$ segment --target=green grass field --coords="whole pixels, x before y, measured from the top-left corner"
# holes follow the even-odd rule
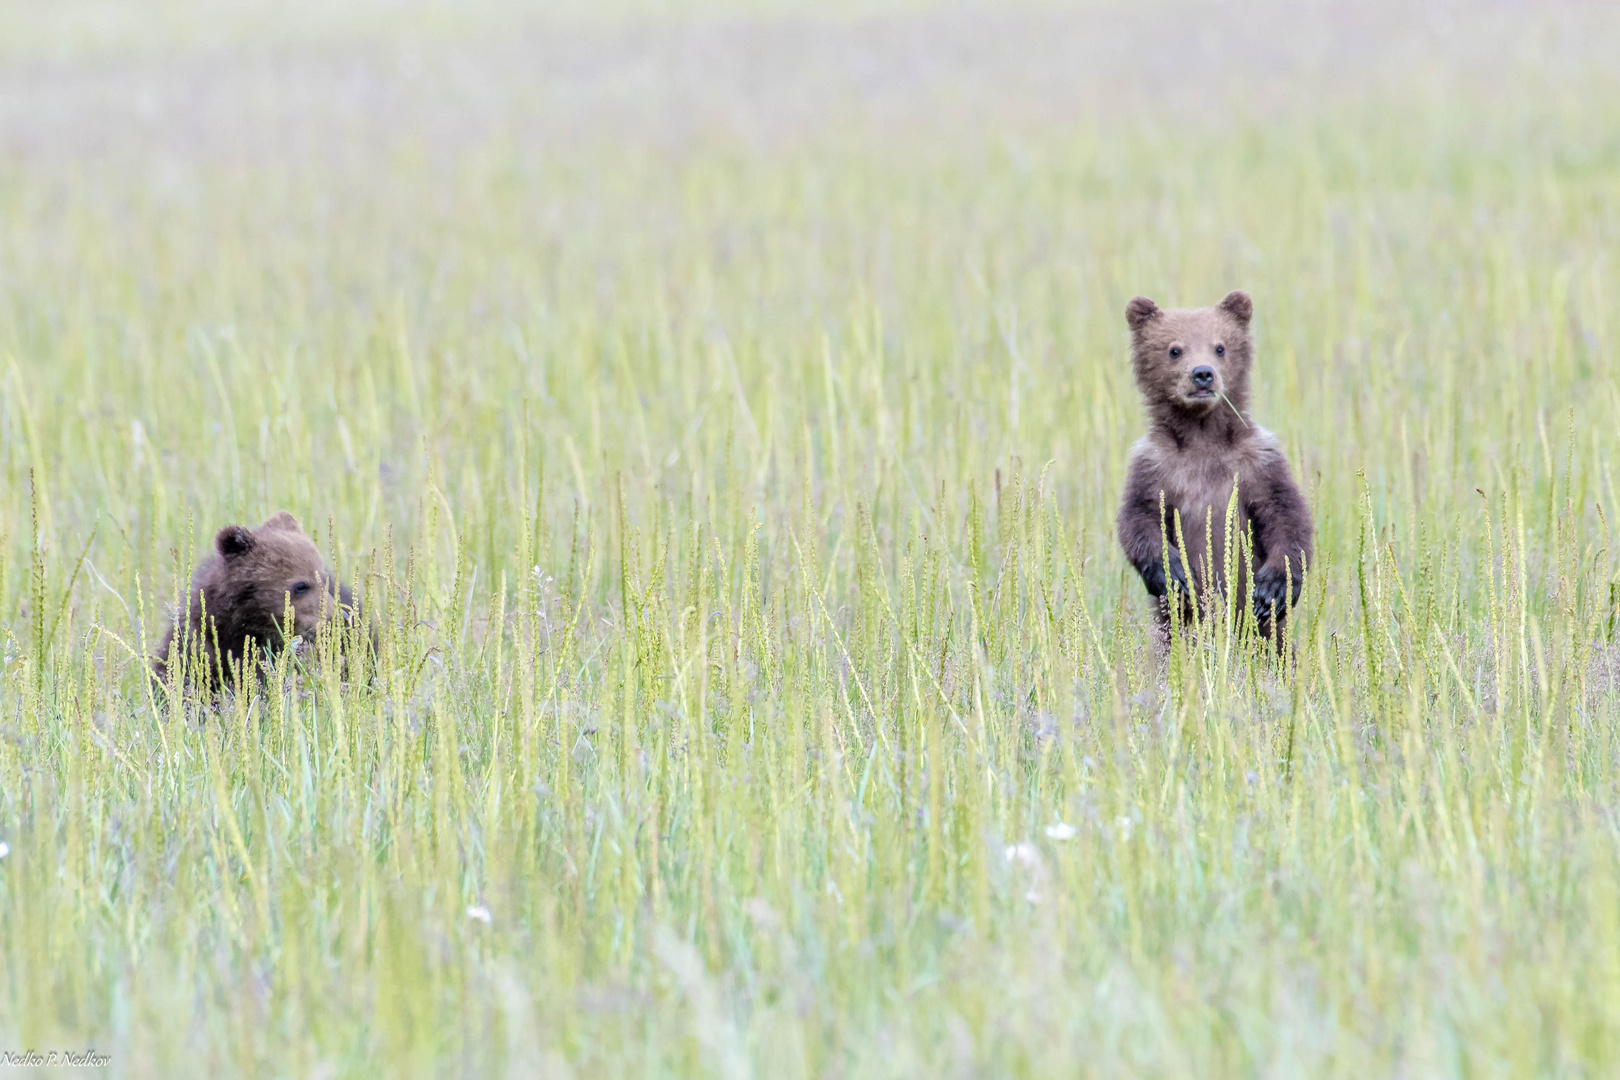
[[[0,59],[0,1052],[98,1050],[122,1076],[1601,1077],[1620,1073],[1620,594],[1616,579],[1620,206],[1620,16],[1602,6],[1445,8],[1422,23],[1395,6],[732,9],[691,16],[439,8],[229,9],[173,0],[148,11],[25,4]],[[1127,357],[1125,300],[1204,306],[1240,286],[1256,299],[1256,414],[1282,440],[1314,507],[1320,559],[1293,627],[1295,661],[1279,664],[1223,626],[1158,657],[1147,598],[1112,536],[1128,448],[1145,428]],[[343,680],[329,650],[280,663],[278,684],[217,702],[149,697],[142,664],[216,529],[292,510],[369,602],[384,642],[374,678]]]

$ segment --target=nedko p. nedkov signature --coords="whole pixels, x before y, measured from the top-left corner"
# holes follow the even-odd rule
[[[88,1048],[82,1051],[68,1050],[55,1050],[41,1051],[29,1049],[21,1051],[0,1050],[0,1068],[105,1067],[110,1064],[111,1056]]]

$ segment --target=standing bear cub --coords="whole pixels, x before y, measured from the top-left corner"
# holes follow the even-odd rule
[[[1182,623],[1210,614],[1213,597],[1232,589],[1241,597],[1247,593],[1249,565],[1253,568],[1253,604],[1262,634],[1270,636],[1299,597],[1304,573],[1311,563],[1313,527],[1307,505],[1276,439],[1248,417],[1252,302],[1246,292],[1234,291],[1212,309],[1162,310],[1150,299],[1138,296],[1127,304],[1135,378],[1149,411],[1150,430],[1134,449],[1117,526],[1122,548],[1158,603],[1160,631],[1167,634],[1172,620],[1166,572],[1178,587]],[[1247,559],[1241,550],[1231,552],[1234,580],[1227,581],[1227,515],[1235,480],[1238,496],[1232,537],[1250,537],[1252,545]]]
[[[159,680],[168,681],[170,658],[177,659],[183,677],[191,677],[194,658],[206,675],[206,681],[216,689],[232,680],[232,666],[240,663],[251,642],[260,656],[272,655],[295,636],[310,641],[321,622],[352,621],[360,616],[350,588],[337,582],[314,543],[292,515],[283,510],[253,530],[236,524],[220,529],[215,539],[215,551],[199,564],[192,579],[185,608],[170,625],[151,667]],[[290,606],[292,626],[283,626],[284,616]]]

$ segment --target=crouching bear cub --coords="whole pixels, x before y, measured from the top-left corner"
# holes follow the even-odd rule
[[[1232,552],[1236,580],[1226,581],[1226,517],[1235,478],[1238,492],[1234,537],[1252,537],[1253,601],[1262,634],[1270,636],[1299,596],[1304,572],[1311,563],[1313,527],[1306,503],[1276,439],[1248,417],[1252,302],[1246,292],[1234,291],[1213,309],[1162,310],[1151,300],[1138,296],[1127,305],[1136,382],[1147,404],[1151,429],[1134,449],[1117,526],[1121,547],[1158,603],[1160,631],[1167,635],[1171,620],[1165,569],[1178,586],[1182,622],[1210,613],[1210,599],[1232,588],[1240,598],[1248,593],[1247,568],[1241,550]]]
[[[173,645],[183,676],[189,677],[193,669],[191,657],[199,655],[208,683],[216,689],[232,680],[232,665],[240,662],[251,642],[259,656],[271,656],[295,636],[310,641],[321,622],[351,622],[359,618],[358,606],[349,588],[338,582],[313,542],[292,515],[284,511],[274,515],[254,530],[235,524],[221,529],[215,539],[215,551],[198,565],[190,585],[186,605],[170,626],[151,668],[159,680],[167,681]],[[283,617],[290,605],[293,625],[283,628]]]

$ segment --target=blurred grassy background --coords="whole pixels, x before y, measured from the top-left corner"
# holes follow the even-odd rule
[[[702,5],[698,6],[47,4],[7,3],[0,63],[0,610],[6,621],[0,875],[0,1047],[91,1038],[126,1072],[490,1072],[539,1055],[549,1069],[880,1074],[1136,1069],[1163,1076],[1376,1071],[1606,1074],[1616,1059],[1614,918],[1613,600],[1607,523],[1617,503],[1614,257],[1620,235],[1619,13],[1609,4]],[[1146,606],[1111,537],[1125,458],[1144,425],[1127,363],[1123,302],[1204,305],[1239,286],[1257,302],[1256,415],[1280,436],[1311,494],[1324,562],[1300,674],[1271,675],[1207,649],[1160,667],[1141,639]],[[216,527],[288,508],[382,601],[400,650],[386,685],[240,703],[286,737],[144,702],[135,659]],[[1159,869],[1048,852],[1072,889],[1060,930],[1011,883],[976,900],[1002,850],[1061,818],[1178,836],[1207,896],[1184,907],[1164,848]],[[715,646],[699,614],[735,633],[725,707],[686,697]],[[687,747],[686,722],[718,740],[679,784],[617,747]],[[857,934],[823,899],[867,864],[871,926]],[[894,800],[829,784],[855,739]],[[1328,710],[1282,755],[1275,695]],[[439,924],[499,889],[493,943]],[[1523,781],[1524,754],[1572,731],[1553,779]],[[501,650],[524,656],[554,705],[526,708]],[[1426,834],[1446,807],[1481,830],[1446,854]],[[401,870],[369,807],[434,856]],[[802,827],[764,878],[744,839]],[[1315,747],[1314,819],[1280,780]],[[451,716],[477,791],[434,754]],[[351,722],[352,760],[319,748],[332,708]],[[522,612],[572,618],[571,645],[525,629]],[[829,817],[782,809],[794,775]],[[940,615],[914,577],[937,558]],[[939,678],[904,674],[927,640]],[[398,736],[396,706],[439,718]],[[827,728],[817,709],[836,699],[851,730]],[[219,922],[223,893],[258,911]],[[999,794],[974,810],[975,768]]]
[[[3,97],[7,413],[6,518],[24,522],[28,467],[41,476],[51,539],[117,521],[130,565],[152,575],[184,511],[206,522],[288,506],[318,521],[343,508],[343,542],[365,551],[385,525],[407,526],[428,467],[464,500],[490,560],[510,546],[511,440],[527,415],[530,436],[562,482],[586,499],[619,476],[650,491],[716,459],[727,438],[750,457],[759,500],[794,488],[805,423],[829,474],[875,482],[886,461],[906,461],[917,486],[1055,459],[1054,492],[1089,527],[1105,531],[1138,411],[1122,365],[1121,302],[1137,292],[1196,306],[1239,284],[1255,292],[1264,344],[1258,412],[1327,491],[1320,513],[1349,504],[1354,469],[1366,468],[1382,494],[1445,484],[1447,512],[1535,455],[1572,406],[1593,439],[1617,402],[1605,366],[1610,191],[1617,141],[1599,50],[1615,28],[1602,6],[1438,8],[1415,20],[1397,6],[975,8],[670,16],[626,11],[588,21],[500,7],[323,5],[300,15],[250,7],[25,5]]]

